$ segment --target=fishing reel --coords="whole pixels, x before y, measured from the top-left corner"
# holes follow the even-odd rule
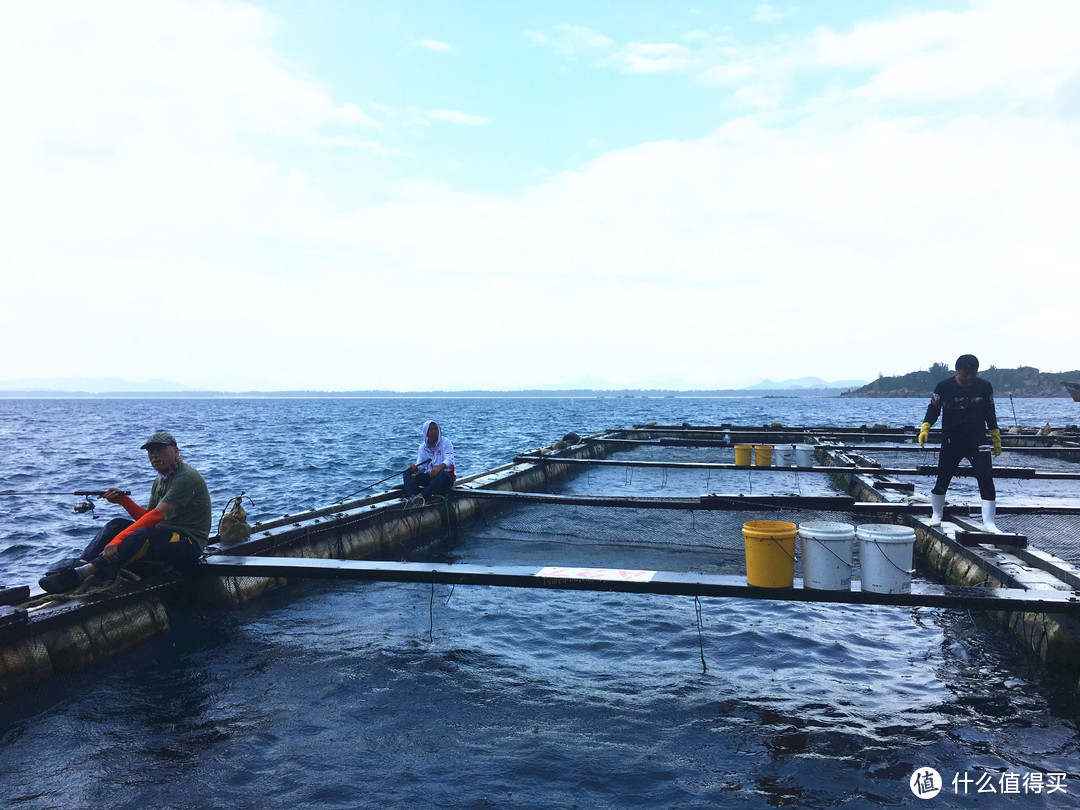
[[[85,499],[74,504],[73,511],[77,514],[91,513],[91,516],[96,519],[95,507],[92,498],[101,498],[105,496],[107,491],[93,490],[78,490],[73,493],[76,496],[81,496]],[[130,495],[130,491],[117,492],[121,495]]]
[[[96,513],[94,513],[95,506],[89,495],[86,495],[82,501],[76,501],[73,507],[74,513],[79,514],[91,513],[96,519]]]

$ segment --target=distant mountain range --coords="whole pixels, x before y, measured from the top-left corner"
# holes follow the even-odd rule
[[[1001,369],[991,366],[986,369],[980,369],[978,376],[987,380],[993,386],[995,398],[1011,396],[1021,398],[1054,398],[1068,396],[1063,382],[1080,382],[1080,370],[1063,372],[1043,373],[1038,368],[1021,366],[1015,369]],[[928,369],[897,376],[881,377],[865,386],[840,394],[845,397],[887,398],[918,398],[930,396],[938,382],[956,374],[949,366],[943,363],[936,363]]]
[[[765,389],[769,390],[826,389],[836,389],[847,390],[865,385],[866,380],[844,380],[828,382],[818,377],[803,377],[803,378],[775,381],[767,379],[755,385],[749,386],[740,390],[756,390]]]
[[[603,379],[590,377],[561,385],[550,385],[521,390],[419,391],[409,392],[378,390],[328,391],[321,390],[291,391],[208,391],[161,379],[138,382],[117,378],[96,378],[74,377],[0,381],[0,395],[32,396],[192,396],[265,396],[288,397],[349,396],[394,397],[424,396],[437,397],[500,396],[526,397],[560,396],[647,397],[676,396],[771,396],[928,397],[938,382],[954,373],[945,363],[937,363],[926,369],[895,376],[880,376],[876,381],[848,380],[826,381],[816,376],[776,381],[769,379],[741,388],[701,390],[679,381],[649,382],[635,388],[622,387]],[[1067,395],[1062,382],[1080,382],[1080,371],[1042,373],[1037,368],[1022,366],[1015,369],[999,369],[992,366],[978,373],[992,384],[997,396],[1054,398]]]
[[[641,387],[627,388],[596,378],[584,378],[569,384],[540,386],[534,389],[505,391],[493,390],[407,392],[379,390],[332,391],[259,391],[235,392],[199,390],[177,383],[159,379],[137,382],[116,378],[65,377],[59,378],[0,381],[0,392],[27,395],[113,395],[134,394],[158,396],[169,395],[226,395],[331,396],[335,395],[404,396],[426,395],[455,396],[499,395],[504,396],[553,396],[557,395],[616,396],[736,396],[750,392],[761,395],[779,395],[792,394],[833,396],[865,383],[860,380],[827,382],[816,376],[780,381],[764,380],[758,384],[742,388],[702,390],[674,381],[667,384],[648,383]]]
[[[39,379],[33,378],[5,381],[0,381],[0,391],[75,393],[147,393],[178,392],[193,391],[190,387],[169,381],[157,379],[138,382],[117,378],[64,377],[60,378]]]

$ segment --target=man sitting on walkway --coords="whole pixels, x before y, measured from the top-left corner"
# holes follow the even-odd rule
[[[409,505],[423,505],[426,499],[433,495],[443,495],[451,490],[456,478],[454,470],[454,452],[452,443],[442,435],[438,424],[433,421],[426,421],[423,427],[424,441],[420,444],[416,463],[409,465],[403,476],[403,483]]]
[[[118,518],[108,522],[79,557],[50,572],[38,582],[47,593],[62,593],[77,588],[91,575],[101,584],[114,580],[123,566],[139,560],[160,561],[181,571],[194,567],[208,541],[212,520],[210,496],[203,477],[180,457],[176,440],[167,431],[153,433],[141,449],[147,450],[148,460],[158,474],[152,485],[148,506],[144,509],[114,486],[106,490],[103,497],[122,506],[133,519]]]

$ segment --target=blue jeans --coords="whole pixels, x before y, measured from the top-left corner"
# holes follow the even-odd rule
[[[97,575],[105,579],[115,579],[122,567],[129,563],[141,560],[162,562],[182,572],[197,564],[201,556],[201,549],[195,541],[185,535],[166,528],[155,527],[136,531],[124,539],[119,545],[117,562],[109,562],[100,556],[105,547],[119,534],[135,521],[117,518],[108,522],[85,549],[81,557],[94,565]]]
[[[455,478],[445,467],[432,479],[427,472],[413,472],[406,471],[403,475],[403,483],[406,494],[410,499],[419,495],[426,499],[432,495],[444,495],[452,489]]]

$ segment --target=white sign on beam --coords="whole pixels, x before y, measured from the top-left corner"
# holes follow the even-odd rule
[[[656,571],[591,568],[560,567],[543,567],[534,576],[545,578],[605,580],[631,582],[650,582]]]

